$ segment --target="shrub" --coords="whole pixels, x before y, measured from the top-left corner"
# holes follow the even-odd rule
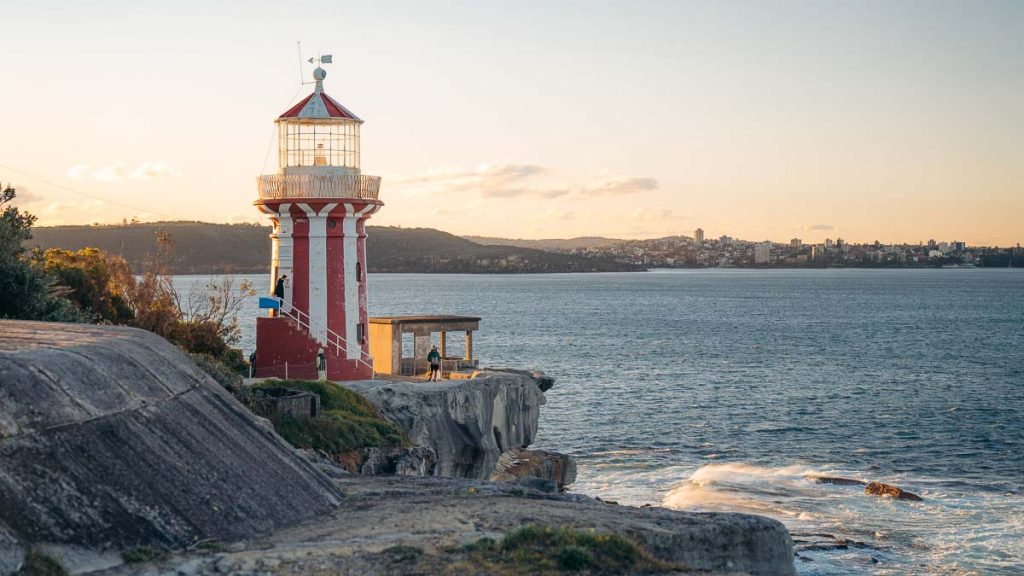
[[[231,391],[235,391],[239,390],[243,383],[243,378],[240,374],[225,363],[220,361],[208,354],[197,354],[193,353],[188,355],[197,366],[209,375],[225,388]]]
[[[396,447],[410,445],[410,441],[399,427],[382,416],[373,404],[357,393],[330,382],[293,380],[275,380],[254,385],[255,389],[274,387],[283,387],[307,391],[319,395],[321,403],[321,415],[314,418],[300,420],[286,416],[264,413],[259,415],[270,418],[275,429],[284,439],[297,448],[323,450],[331,455],[367,447]]]
[[[58,561],[43,553],[37,550],[31,550],[27,555],[21,567],[16,574],[19,576],[67,576],[68,572]]]
[[[537,525],[528,525],[507,533],[502,541],[497,544],[489,538],[483,538],[459,550],[469,554],[476,567],[484,571],[506,574],[547,574],[569,572],[583,572],[591,574],[603,574],[670,573],[689,570],[686,566],[657,559],[635,542],[617,534],[575,529],[566,527],[553,527]]]

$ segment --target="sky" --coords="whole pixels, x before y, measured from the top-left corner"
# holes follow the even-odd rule
[[[362,118],[362,171],[383,177],[381,197],[385,204],[371,224],[437,228],[454,233],[519,238],[615,237],[642,238],[691,234],[700,226],[708,237],[814,242],[840,237],[853,242],[965,241],[977,245],[1012,245],[1024,241],[1024,2],[1014,1],[537,1],[211,2],[150,0],[69,2],[3,0],[0,47],[0,182],[16,184],[20,206],[38,216],[40,225],[120,222],[124,219],[256,222],[256,175],[277,172],[273,119],[310,92],[311,65],[300,66],[296,42],[301,41],[303,58],[332,53],[324,90]]]

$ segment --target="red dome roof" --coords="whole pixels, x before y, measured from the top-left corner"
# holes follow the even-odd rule
[[[317,90],[284,113],[278,118],[317,118],[321,119],[332,118],[347,119],[362,122],[360,118],[322,91]]]

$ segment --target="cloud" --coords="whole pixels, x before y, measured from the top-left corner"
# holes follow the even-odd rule
[[[540,165],[509,163],[487,163],[473,169],[453,168],[434,169],[421,174],[395,178],[396,182],[409,188],[412,195],[429,194],[477,194],[483,197],[498,198],[508,198],[549,191],[538,188],[530,183],[531,179],[547,171]]]
[[[264,224],[268,219],[261,213],[254,209],[247,209],[229,213],[226,219],[228,224]]]
[[[551,199],[573,196],[581,198],[590,196],[624,194],[656,189],[658,185],[657,179],[644,177],[629,177],[605,180],[582,186],[561,182],[554,182],[543,178],[552,172],[548,167],[532,164],[509,163],[490,163],[480,165],[474,169],[450,168],[437,169],[410,176],[400,176],[388,179],[405,189],[406,196],[459,194],[463,196],[475,194],[482,198],[503,198],[532,197]]]
[[[547,208],[542,214],[543,217],[547,219],[565,221],[570,220],[574,220],[576,216],[575,212],[562,210],[555,208]]]
[[[20,206],[24,206],[37,203],[43,200],[43,197],[32,191],[32,189],[26,185],[15,182],[11,182],[10,185],[15,191],[15,197],[12,203]],[[4,184],[0,184],[0,189],[5,188]]]
[[[633,210],[628,216],[630,220],[642,222],[657,222],[677,218],[672,210],[662,209],[653,209],[640,207]]]
[[[631,194],[643,191],[654,190],[658,188],[659,184],[655,178],[645,177],[627,177],[602,181],[584,187],[581,192],[586,196]]]
[[[833,230],[836,228],[832,225],[828,224],[813,224],[811,225],[806,225],[802,227],[802,229],[824,231]]]
[[[105,218],[109,219],[109,210],[102,202],[95,200],[85,200],[81,201],[56,201],[37,208],[33,208],[32,213],[38,218],[37,225],[47,226],[52,225],[77,224],[96,222]]]
[[[80,180],[90,179],[100,182],[119,182],[127,179],[141,181],[146,181],[169,175],[175,175],[179,173],[164,162],[144,162],[133,169],[119,162],[95,168],[86,164],[78,164],[71,167],[67,173],[68,177]]]
[[[162,162],[154,163],[145,162],[132,171],[129,177],[136,180],[151,180],[167,174],[176,174],[168,165]]]

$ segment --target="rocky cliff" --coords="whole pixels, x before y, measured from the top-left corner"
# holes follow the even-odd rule
[[[434,473],[439,476],[484,479],[489,477],[503,451],[530,446],[537,433],[540,407],[546,402],[542,388],[547,389],[552,383],[550,378],[519,371],[483,371],[477,378],[466,380],[447,380],[439,382],[404,382],[381,380],[346,383],[349,387],[365,396],[379,408],[383,415],[401,426],[415,444],[432,448],[438,457]]]
[[[230,540],[251,537],[331,511],[341,500],[336,487],[229,395],[175,347],[147,331],[125,328],[28,322],[0,321],[0,575],[15,569],[29,546],[56,545],[119,550],[143,544],[179,548],[207,538]]]

